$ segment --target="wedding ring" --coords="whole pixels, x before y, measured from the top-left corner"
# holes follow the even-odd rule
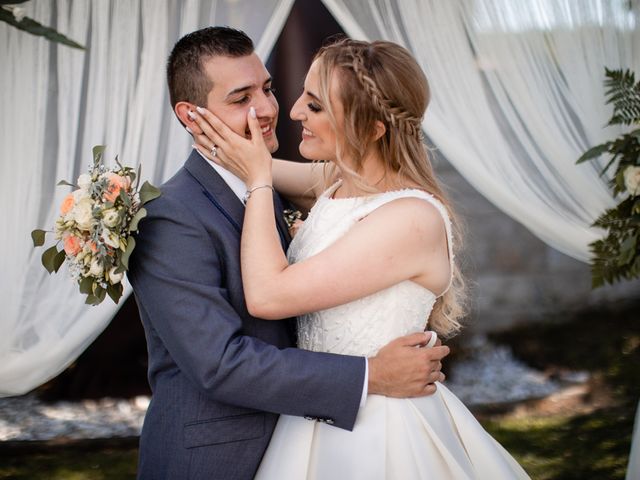
[[[211,152],[211,156],[215,158],[217,155],[217,147],[215,144],[211,149],[210,154]]]

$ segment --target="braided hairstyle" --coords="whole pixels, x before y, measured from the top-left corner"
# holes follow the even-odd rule
[[[349,39],[342,39],[320,49],[314,58],[319,64],[319,95],[335,131],[339,132],[337,146],[336,165],[331,165],[328,180],[333,182],[337,176],[337,167],[343,176],[350,176],[364,191],[376,191],[371,185],[367,185],[360,176],[366,156],[372,149],[376,149],[383,163],[389,184],[396,188],[418,187],[431,194],[445,206],[451,219],[454,236],[454,252],[460,249],[460,228],[450,204],[436,178],[425,146],[421,128],[422,120],[430,99],[429,85],[426,76],[416,61],[406,49],[394,43],[385,41],[366,42]],[[466,292],[463,278],[455,261],[451,289],[437,300],[429,320],[430,327],[445,337],[456,333],[461,327],[459,320],[465,313]],[[339,129],[330,98],[331,81],[339,81],[338,96],[343,110],[344,120]],[[385,134],[375,140],[376,122],[382,122],[385,127]]]

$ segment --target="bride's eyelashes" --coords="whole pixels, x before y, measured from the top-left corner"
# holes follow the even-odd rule
[[[322,108],[318,105],[312,102],[309,102],[307,105],[310,111],[317,113],[322,111]]]

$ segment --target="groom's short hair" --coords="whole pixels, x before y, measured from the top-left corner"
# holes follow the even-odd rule
[[[216,56],[237,57],[249,55],[255,50],[252,40],[243,32],[229,27],[216,26],[201,29],[183,36],[175,45],[169,57],[167,67],[167,76],[170,99],[172,107],[178,102],[183,101],[189,102],[199,106],[206,106],[207,96],[213,87],[212,83],[205,72],[203,62],[208,58]]]

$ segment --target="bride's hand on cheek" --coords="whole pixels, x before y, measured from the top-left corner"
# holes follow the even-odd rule
[[[247,113],[247,121],[251,135],[251,140],[239,135],[232,130],[214,114],[203,108],[199,107],[191,116],[200,128],[203,134],[194,133],[195,147],[206,157],[230,171],[243,180],[250,187],[259,184],[272,184],[271,170],[272,158],[265,144],[260,127],[253,106]]]

